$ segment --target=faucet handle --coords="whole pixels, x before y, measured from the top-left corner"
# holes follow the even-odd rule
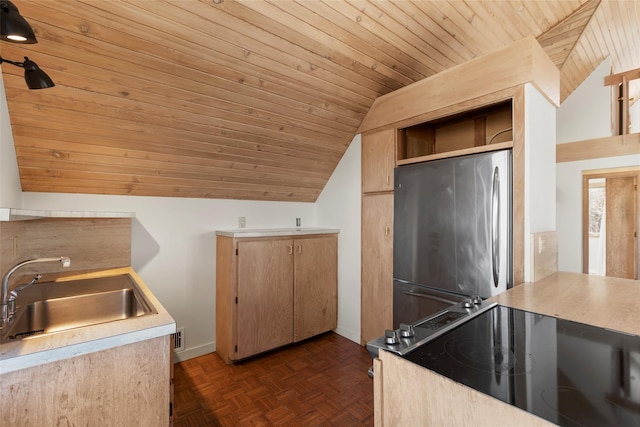
[[[24,284],[11,291],[7,299],[8,311],[9,318],[13,317],[15,313],[15,301],[20,291],[32,285],[42,278],[44,276],[41,274],[36,274],[28,284]]]

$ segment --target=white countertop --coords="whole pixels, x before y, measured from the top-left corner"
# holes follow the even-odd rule
[[[128,212],[103,212],[81,211],[53,211],[31,210],[8,208],[0,208],[0,221],[14,221],[38,219],[49,218],[134,218],[136,213]]]
[[[58,332],[9,341],[0,344],[0,375],[6,373],[76,356],[90,353],[171,334],[176,332],[175,321],[164,308],[151,292],[142,280],[130,266],[74,276],[66,276],[65,279],[74,279],[115,276],[128,273],[134,280],[158,313]]]
[[[216,231],[216,235],[237,238],[273,237],[276,236],[295,236],[306,235],[329,234],[334,234],[339,233],[340,229],[326,228],[307,227],[305,228],[284,228],[262,229],[241,229],[219,230]]]

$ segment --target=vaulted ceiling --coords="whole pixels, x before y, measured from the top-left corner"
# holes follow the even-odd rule
[[[561,95],[563,100],[607,57],[611,55],[613,74],[640,67],[640,1],[594,0],[493,1],[265,0],[12,0],[37,33],[38,45],[1,44],[1,56],[17,61],[26,55],[48,73],[57,86],[42,90],[27,90],[19,68],[3,63],[2,70],[23,191],[29,191],[294,201],[315,201],[349,144],[375,98],[533,34],[561,71]],[[638,97],[638,86],[633,83],[631,96]]]

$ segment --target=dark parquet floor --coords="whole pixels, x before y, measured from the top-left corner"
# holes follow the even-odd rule
[[[359,345],[332,332],[232,365],[227,365],[214,353],[202,356],[176,364],[174,368],[174,427],[224,426],[373,426],[373,382],[366,374],[372,363],[367,351]]]

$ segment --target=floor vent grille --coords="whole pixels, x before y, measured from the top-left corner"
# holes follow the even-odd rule
[[[183,351],[184,349],[184,327],[179,327],[181,328],[177,328],[176,333],[172,334],[173,337],[174,349],[175,352]]]

